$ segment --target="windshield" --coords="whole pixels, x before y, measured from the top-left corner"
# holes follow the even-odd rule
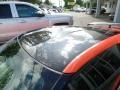
[[[24,51],[19,45],[16,40],[13,40],[13,41],[2,46],[1,45],[0,52],[0,90],[47,90],[51,88],[59,77],[60,75],[57,74],[49,70],[44,67],[39,63],[36,62],[25,52]]]

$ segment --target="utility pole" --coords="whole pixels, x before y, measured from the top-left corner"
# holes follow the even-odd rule
[[[97,2],[96,13],[95,15],[97,18],[100,14],[101,4],[101,0],[97,0]]]
[[[114,19],[115,24],[116,23],[120,23],[120,16],[119,18],[120,14],[120,0],[118,0],[116,9]]]
[[[59,7],[60,5],[60,0],[59,1]]]

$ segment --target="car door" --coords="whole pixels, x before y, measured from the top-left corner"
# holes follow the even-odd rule
[[[49,22],[47,18],[45,16],[41,16],[40,18],[40,16],[36,16],[36,14],[38,11],[41,12],[39,10],[34,7],[30,6],[31,5],[21,4],[15,4],[17,13],[18,13],[18,18],[15,19],[17,20],[19,27],[20,31],[23,32],[33,30],[38,29],[49,26]]]
[[[0,44],[2,42],[6,42],[4,41],[8,40],[14,36],[15,36],[17,30],[18,31],[20,29],[16,28],[18,27],[16,21],[17,20],[13,17],[11,7],[12,9],[12,5],[8,4],[0,4]]]

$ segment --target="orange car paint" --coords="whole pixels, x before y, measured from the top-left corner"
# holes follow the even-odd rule
[[[113,36],[112,36],[104,40],[99,43],[94,45],[90,48],[85,51],[76,57],[67,65],[63,71],[63,73],[74,73],[78,71],[79,70],[90,61],[95,57],[100,54],[104,51],[113,46],[120,43],[120,34],[118,34]]]
[[[115,81],[115,83],[113,83],[112,90],[117,90],[118,86],[119,88],[120,82],[120,74]]]

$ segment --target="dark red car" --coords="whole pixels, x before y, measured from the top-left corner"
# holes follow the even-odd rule
[[[21,35],[11,40],[2,46],[0,48],[0,90],[117,90],[119,89],[120,79],[120,35],[118,31],[112,31],[108,33],[108,31],[106,30],[102,30],[95,28],[89,28],[69,27],[54,27],[50,28],[45,28],[40,30],[28,32]]]

